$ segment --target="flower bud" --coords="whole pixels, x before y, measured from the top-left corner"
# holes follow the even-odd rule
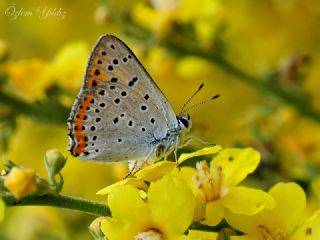
[[[13,167],[9,174],[5,177],[4,184],[5,187],[18,199],[22,197],[26,196],[36,191],[37,190],[36,179],[36,175],[34,170],[25,168]]]
[[[64,157],[61,152],[60,153],[57,149],[54,149],[47,151],[45,155],[45,166],[46,166],[49,177],[49,178],[53,178],[55,176],[60,173],[61,170],[64,166],[66,162],[67,158]]]

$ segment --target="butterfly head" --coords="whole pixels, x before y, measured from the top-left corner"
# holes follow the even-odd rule
[[[183,131],[187,132],[191,129],[192,123],[191,118],[190,120],[190,116],[189,114],[187,115],[181,115],[177,116],[178,126],[179,126],[181,130],[179,131]]]

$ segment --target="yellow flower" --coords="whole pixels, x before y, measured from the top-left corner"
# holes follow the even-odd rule
[[[120,185],[113,188],[108,197],[108,205],[112,213],[112,218],[107,218],[102,222],[101,227],[102,231],[109,240],[145,240],[149,239],[156,240],[167,240],[190,239],[183,234],[191,223],[194,209],[194,198],[187,184],[183,181],[170,176],[166,176],[156,182],[150,184],[146,201],[142,200],[138,190],[128,185]]]
[[[198,221],[205,218],[202,223],[213,226],[218,224],[224,218],[224,208],[228,209],[233,212],[238,214],[253,215],[265,208],[271,208],[275,205],[271,196],[263,191],[256,189],[239,186],[235,186],[245,179],[247,175],[255,170],[260,160],[260,156],[258,152],[251,148],[239,149],[232,148],[221,150],[221,146],[215,146],[202,149],[194,152],[180,155],[179,162],[180,164],[188,159],[205,155],[213,155],[219,153],[212,160],[209,168],[205,160],[197,164],[197,170],[190,167],[183,167],[178,171],[174,162],[162,161],[151,165],[139,171],[136,175],[139,179],[151,182],[155,181],[167,174],[172,174],[176,177],[185,180],[192,189],[196,199],[196,206],[194,216],[194,221]]]
[[[85,65],[89,51],[87,45],[83,42],[79,41],[70,43],[61,48],[50,63],[45,62],[39,59],[32,59],[13,62],[7,64],[7,70],[9,78],[16,90],[25,97],[31,100],[39,99],[44,97],[44,91],[56,81],[62,86],[68,89],[74,90],[79,89],[82,83],[78,80],[83,78]]]
[[[88,46],[85,42],[81,41],[72,42],[67,44],[60,49],[56,54],[50,66],[51,73],[53,78],[56,79],[59,84],[65,88],[76,91],[81,87],[82,83],[81,79],[83,78],[85,66],[89,52]]]
[[[256,215],[252,216],[236,215],[229,212],[226,213],[226,219],[229,224],[247,235],[243,236],[233,237],[230,239],[263,240],[320,240],[320,211],[318,211],[312,216],[301,224],[301,218],[306,206],[306,197],[302,188],[298,185],[294,183],[279,183],[270,189],[269,193],[275,199],[276,207],[272,209],[265,209]]]
[[[33,192],[37,190],[36,179],[35,171],[32,169],[13,167],[8,176],[6,176],[4,181],[4,185],[17,199],[28,195]]]
[[[1,197],[0,199],[0,223],[4,218],[5,204],[2,199]]]
[[[44,97],[44,92],[46,88],[52,84],[53,80],[50,76],[49,69],[48,65],[44,62],[38,59],[32,59],[28,60],[23,60],[15,62],[8,63],[7,68],[9,78],[15,89],[18,93],[22,95],[29,100],[33,100],[38,99]]]
[[[205,161],[203,161],[197,164],[197,170],[190,168],[182,168],[180,173],[183,177],[191,186],[195,195],[205,204],[205,218],[202,223],[212,226],[216,225],[223,219],[225,210],[225,208],[236,214],[252,215],[256,214],[265,208],[270,208],[274,207],[274,202],[271,196],[263,191],[242,186],[237,186],[241,181],[245,179],[247,175],[255,170],[260,160],[260,156],[258,152],[250,148],[241,149],[229,148],[221,151],[213,159],[210,164],[210,169]]]

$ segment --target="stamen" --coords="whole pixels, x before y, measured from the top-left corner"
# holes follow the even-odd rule
[[[227,188],[223,185],[223,176],[222,167],[218,166],[214,166],[211,170],[213,171],[211,172],[210,172],[206,161],[202,161],[197,163],[196,167],[198,171],[194,176],[193,174],[192,180],[196,187],[198,191],[199,196],[202,200],[206,202],[210,202],[218,199],[224,196],[229,192]]]

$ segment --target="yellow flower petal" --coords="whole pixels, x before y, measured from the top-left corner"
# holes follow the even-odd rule
[[[265,220],[266,224],[272,228],[280,228],[286,232],[291,233],[294,228],[296,227],[299,222],[303,212],[306,206],[306,197],[304,192],[302,188],[298,184],[294,183],[279,183],[272,187],[269,191],[270,195],[272,195],[276,202],[276,206],[275,208],[265,212]]]
[[[139,179],[133,178],[128,178],[121,181],[115,183],[104,188],[100,190],[95,194],[100,195],[107,195],[115,188],[119,186],[127,185],[128,184],[136,188],[147,190],[148,189],[148,185],[146,183]]]
[[[205,218],[206,212],[206,204],[202,201],[200,199],[196,198],[195,201],[195,207],[193,219],[194,222],[197,222]]]
[[[150,216],[149,209],[146,203],[140,198],[139,191],[135,188],[129,185],[121,185],[114,187],[108,196],[108,205],[110,208],[113,218],[123,223],[127,223],[135,226],[139,229],[144,230],[144,225],[145,227],[149,221],[150,223]]]
[[[217,200],[212,202],[208,202],[206,205],[206,216],[205,220],[201,221],[201,223],[211,226],[215,226],[220,223],[224,216],[224,207],[222,202],[221,199],[219,199]]]
[[[236,214],[250,215],[254,215],[256,214],[265,208],[269,209],[274,207],[275,203],[272,197],[267,193],[261,190],[250,188],[240,186],[230,189],[230,191],[222,200],[225,208],[229,209],[232,212]]]
[[[190,230],[188,234],[188,236],[192,238],[192,239],[203,240],[209,240],[216,239],[218,235],[218,233],[213,232],[209,232],[197,230]]]
[[[189,186],[193,191],[194,185],[192,180],[192,176],[197,172],[195,168],[185,166],[187,167],[184,167],[180,168],[180,170],[177,168],[174,169],[171,174],[173,176],[184,180]]]
[[[194,214],[193,221],[199,221],[205,217],[205,205],[204,203],[198,195],[198,192],[192,180],[192,176],[197,172],[194,168],[190,167],[182,167],[180,170],[176,168],[170,174],[170,175],[183,180],[188,184],[192,191],[195,197],[196,197],[195,202],[195,209]]]
[[[185,153],[180,155],[178,162],[181,163],[190,158],[205,155],[210,155],[215,154],[221,150],[223,148],[219,145],[216,146],[203,148],[203,149],[190,153]]]
[[[251,216],[247,215],[238,215],[233,213],[226,209],[225,214],[225,218],[229,225],[234,228],[240,231],[249,235],[255,240],[261,240],[261,234],[260,230],[258,226],[259,224],[263,225],[264,224],[264,220],[262,216],[263,213],[259,213],[256,215]]]
[[[4,218],[5,204],[2,199],[1,197],[0,199],[0,223]]]
[[[313,216],[308,219],[303,225],[299,227],[297,231],[290,237],[290,240],[304,240],[302,239],[311,240],[319,240],[320,238],[320,211],[317,211],[317,212],[313,214]]]
[[[187,184],[183,181],[174,177],[167,175],[160,180],[151,184],[148,194],[148,205],[152,212],[153,219],[157,221],[160,226],[161,224],[161,231],[168,235],[174,235],[183,233],[188,227],[191,223],[193,217],[195,205],[195,201],[191,191]]]
[[[112,218],[107,217],[106,220],[101,221],[101,230],[106,237],[110,240],[133,240],[135,235],[139,232],[139,229],[138,229],[131,225],[120,222]]]
[[[229,211],[226,211],[225,218],[230,225],[236,229],[249,235],[254,239],[264,239],[261,237],[267,233],[272,235],[289,236],[298,224],[302,213],[305,207],[306,203],[305,193],[301,187],[294,183],[279,183],[270,189],[269,194],[274,198],[276,205],[273,209],[265,209],[261,212],[253,216],[239,215],[234,214]]]
[[[228,148],[221,151],[211,162],[211,167],[217,165],[221,166],[223,168],[223,172],[225,176],[225,184],[228,186],[234,186],[241,182],[248,174],[253,172],[259,164],[260,160],[260,153],[255,150],[251,148],[238,149],[236,148]]]
[[[155,163],[148,166],[142,169],[138,172],[135,174],[137,178],[144,180],[144,181],[153,182],[159,179],[170,172],[176,167],[176,163],[175,162],[165,161],[162,161]]]

